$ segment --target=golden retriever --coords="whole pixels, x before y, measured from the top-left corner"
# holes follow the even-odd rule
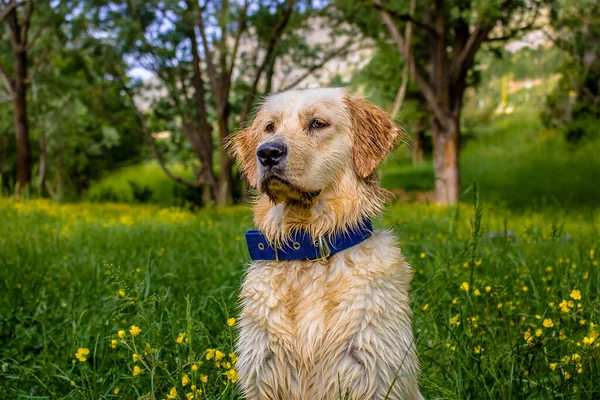
[[[392,233],[386,230],[376,230],[366,240],[331,256],[328,252],[317,259],[284,260],[272,259],[254,261],[249,267],[241,291],[242,309],[237,343],[239,383],[247,399],[311,400],[316,399],[421,399],[417,381],[419,367],[414,345],[408,294],[412,271],[402,254]],[[314,240],[316,248],[320,239],[361,229],[362,222],[380,214],[386,193],[379,185],[376,168],[404,134],[382,110],[340,88],[323,88],[283,92],[270,96],[264,101],[251,125],[237,134],[232,141],[232,148],[249,183],[260,191],[254,206],[254,222],[274,249],[281,249],[296,232],[304,232]]]

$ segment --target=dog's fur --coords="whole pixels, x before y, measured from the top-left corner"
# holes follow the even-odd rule
[[[243,308],[239,323],[240,333],[237,343],[239,382],[247,399],[311,400],[316,399],[385,399],[420,399],[417,381],[418,363],[414,348],[408,292],[413,272],[398,248],[396,238],[388,231],[376,230],[373,236],[360,244],[324,260],[308,261],[256,261],[249,266],[241,294]],[[377,107],[340,89],[309,89],[272,95],[263,103],[251,125],[233,138],[232,147],[250,184],[262,190],[254,205],[254,220],[259,229],[276,245],[283,243],[295,229],[307,230],[314,238],[358,226],[365,217],[373,217],[380,212],[385,197],[374,171],[402,136],[402,131]],[[287,161],[274,168],[265,168],[257,162],[257,148],[263,143],[274,141],[285,144],[288,150]]]

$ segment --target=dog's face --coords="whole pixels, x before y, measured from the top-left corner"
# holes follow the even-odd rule
[[[330,189],[346,170],[353,169],[355,179],[363,179],[371,175],[395,144],[401,132],[383,111],[362,99],[350,96],[344,89],[310,89],[301,91],[290,91],[270,96],[266,99],[250,127],[240,132],[233,140],[233,149],[249,182],[268,195],[274,203],[284,202],[295,205],[308,205],[320,194]]]

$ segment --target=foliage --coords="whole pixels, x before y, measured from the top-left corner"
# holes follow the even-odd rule
[[[234,386],[233,323],[238,311],[237,290],[248,258],[241,234],[252,225],[249,213],[243,207],[195,213],[145,206],[76,204],[60,206],[47,201],[22,202],[4,199],[0,204],[0,280],[5,295],[0,298],[0,356],[0,395],[9,398],[19,395],[64,398],[99,399],[116,397],[131,398],[151,394],[162,399],[176,392],[175,398],[184,399],[194,385],[203,392],[200,398],[217,399],[238,398]],[[481,220],[466,206],[451,208],[397,205],[389,208],[381,225],[396,227],[404,254],[416,270],[411,293],[416,342],[422,365],[421,386],[425,398],[478,398],[484,393],[491,398],[523,397],[552,398],[576,394],[586,398],[598,397],[598,326],[599,254],[598,217],[555,209],[546,215],[528,211],[520,213],[484,206]]]
[[[600,5],[594,0],[584,0],[576,4],[563,0],[553,0],[551,4],[551,25],[555,33],[555,44],[565,53],[566,58],[558,70],[562,76],[555,90],[547,99],[547,106],[543,116],[545,124],[550,127],[557,127],[563,130],[567,139],[571,142],[576,143],[583,138],[599,138],[598,130],[600,117],[600,88],[598,84],[600,77],[600,49],[597,44],[600,38]]]

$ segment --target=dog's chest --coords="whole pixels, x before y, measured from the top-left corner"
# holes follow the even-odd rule
[[[385,232],[381,232],[365,242],[333,257],[326,262],[314,261],[262,262],[251,265],[242,289],[243,306],[242,321],[246,334],[267,336],[270,350],[282,357],[293,357],[305,365],[316,365],[324,351],[347,351],[342,348],[361,327],[368,324],[370,318],[378,313],[378,309],[385,306],[378,292],[388,288],[383,288],[391,269],[398,265],[400,254],[392,240],[381,240],[392,236]]]

